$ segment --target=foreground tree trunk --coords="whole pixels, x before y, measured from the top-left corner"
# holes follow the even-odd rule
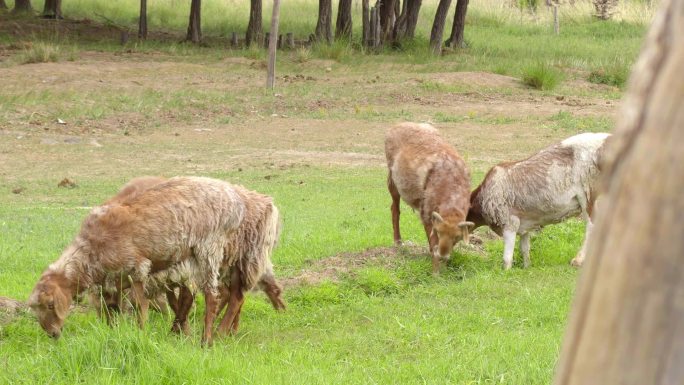
[[[651,385],[684,384],[684,236],[684,152],[681,147],[684,140],[684,43],[684,0],[664,0],[633,72],[618,126],[605,154],[603,187],[608,193],[599,209],[597,220],[588,245],[587,262],[581,276],[555,379],[555,385],[596,384],[647,384]]]
[[[190,41],[193,43],[200,43],[202,38],[201,33],[201,0],[192,0],[189,21],[189,23],[186,40]]]
[[[246,33],[246,45],[249,46],[253,43],[259,45],[262,40],[263,35],[262,18],[262,0],[250,0],[250,16],[248,25]]]
[[[336,25],[335,37],[338,39],[342,38],[351,39],[352,35],[352,0],[339,0],[338,12],[337,16]]]
[[[452,29],[450,37],[448,40],[450,47],[464,48],[464,35],[465,21],[468,3],[468,0],[457,0],[456,7]]]
[[[445,23],[447,14],[450,6],[451,0],[440,0],[435,16],[431,32],[430,43],[431,50],[433,54],[438,55],[441,53],[442,45],[442,40]]]
[[[317,41],[326,41],[328,44],[332,42],[332,26],[331,22],[332,16],[332,4],[331,0],[319,0],[319,12],[317,25],[315,31],[315,36]]]
[[[15,0],[15,5],[13,11],[14,13],[23,12],[28,12],[32,11],[32,8],[30,0]]]
[[[42,16],[45,18],[56,19],[63,19],[61,7],[62,0],[45,0]]]
[[[143,40],[147,39],[148,32],[147,27],[147,0],[140,0],[140,10],[139,21],[138,38]]]

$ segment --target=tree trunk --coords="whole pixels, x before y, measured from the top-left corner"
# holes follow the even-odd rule
[[[13,11],[14,13],[23,12],[28,12],[32,11],[32,8],[30,0],[15,0],[15,5]]]
[[[625,384],[674,385],[684,384],[684,254],[684,152],[681,147],[684,140],[684,78],[681,74],[684,67],[684,0],[664,0],[651,28],[639,59],[634,67],[618,124],[604,155],[602,185],[607,194],[599,209],[594,231],[589,239],[586,265],[580,279],[555,379],[555,385],[596,384]]]
[[[352,35],[352,0],[339,0],[338,12],[337,16],[335,36],[338,40],[340,38],[351,39]]]
[[[147,39],[148,32],[147,29],[147,0],[140,0],[140,8],[139,23],[138,38],[143,40]]]
[[[280,0],[274,0],[273,4],[270,35],[270,39],[268,47],[269,52],[267,72],[267,88],[274,89],[275,85],[275,71],[277,47],[278,43],[283,40],[278,36],[279,24]]]
[[[201,42],[202,37],[201,32],[201,0],[192,0],[188,27],[186,40],[190,41],[193,43],[197,43]]]
[[[391,40],[393,29],[394,31],[395,11],[395,2],[399,0],[381,0],[379,8],[379,14],[381,29],[381,35],[382,41],[387,41]]]
[[[6,4],[5,0],[0,0],[0,9],[8,9],[7,5]]]
[[[442,40],[446,17],[450,6],[451,0],[440,0],[435,16],[431,32],[430,43],[431,50],[433,54],[437,55],[441,54],[442,44]]]
[[[607,20],[611,18],[615,12],[617,6],[618,0],[595,0],[593,1],[596,12],[596,17],[603,20]]]
[[[332,13],[332,4],[331,0],[319,0],[319,11],[318,20],[316,28],[315,33],[316,40],[320,42],[325,40],[328,44],[332,42],[332,27],[331,23]]]
[[[249,46],[253,43],[259,44],[262,40],[263,36],[262,19],[262,0],[250,0],[250,16],[248,25],[246,33],[246,45]]]
[[[370,17],[369,0],[362,0],[362,46],[369,46],[370,36]]]
[[[448,41],[451,47],[464,48],[464,35],[465,21],[468,3],[468,0],[457,0],[455,13],[454,20],[450,37]]]
[[[41,17],[52,19],[63,19],[61,8],[61,0],[46,0],[44,4],[43,12]]]
[[[394,37],[395,35],[395,40],[400,40],[406,38],[412,38],[415,36],[415,32],[422,0],[405,0],[402,12],[396,23]]]

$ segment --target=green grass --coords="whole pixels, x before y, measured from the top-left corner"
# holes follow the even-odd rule
[[[592,83],[609,85],[621,88],[621,89],[625,87],[629,74],[629,68],[623,64],[612,64],[614,65],[605,66],[592,70],[588,77],[588,81]]]
[[[553,67],[545,63],[539,62],[527,68],[523,71],[523,77],[522,79],[523,83],[533,88],[540,90],[549,91],[555,89],[558,84],[562,81],[563,75],[562,73]]]
[[[485,255],[455,252],[449,265],[438,279],[430,275],[430,260],[424,255],[398,254],[390,268],[381,262],[354,270],[339,281],[292,288],[284,294],[289,306],[285,313],[275,313],[262,295],[250,295],[244,308],[241,331],[234,337],[218,340],[212,349],[199,347],[202,313],[202,304],[192,313],[193,336],[184,339],[168,334],[170,318],[154,313],[145,331],[136,329],[133,317],[123,317],[117,326],[110,328],[96,318],[94,312],[76,312],[68,318],[62,339],[55,342],[46,337],[29,313],[0,325],[0,383],[207,383],[394,383],[398,382],[547,384],[551,380],[577,272],[567,264],[582,240],[582,223],[573,221],[546,229],[532,241],[532,267],[524,271],[519,265],[509,272],[501,271],[501,241],[488,242]],[[358,170],[342,168],[308,168],[279,171],[267,181],[260,172],[212,173],[274,196],[285,220],[282,241],[273,259],[279,276],[293,276],[311,261],[344,251],[351,252],[391,244],[390,220],[382,169]],[[0,195],[0,226],[3,236],[0,246],[0,277],[3,295],[25,300],[42,269],[69,243],[87,211],[73,208],[84,204],[92,205],[115,192],[120,180],[94,179],[81,182],[77,189],[57,190],[39,181],[20,183],[29,187],[27,195]],[[423,245],[424,236],[416,217],[405,206],[402,227],[406,240]],[[34,199],[50,194],[58,198],[48,204],[36,204]]]

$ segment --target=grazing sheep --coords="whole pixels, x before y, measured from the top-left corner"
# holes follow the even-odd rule
[[[146,319],[148,302],[144,293],[144,285],[148,275],[179,263],[186,257],[195,261],[194,280],[204,292],[206,305],[203,343],[210,344],[212,340],[212,325],[216,314],[219,273],[223,260],[223,250],[229,236],[241,223],[244,215],[245,205],[232,185],[218,180],[196,177],[176,177],[153,187],[123,204],[116,203],[94,208],[85,220],[77,237],[56,262],[45,271],[31,294],[29,302],[44,330],[53,337],[59,336],[73,297],[94,284],[103,284],[108,275],[130,276],[134,302],[140,307],[139,322],[142,327]]]
[[[425,230],[432,255],[433,274],[438,274],[440,269],[440,260],[448,260],[455,244],[460,240],[468,243],[469,229],[473,224],[465,220],[469,207],[470,175],[465,163],[453,147],[442,138],[436,128],[428,124],[403,123],[389,129],[385,138],[385,151],[388,164],[388,187],[392,200],[391,210],[395,244],[402,244],[399,225],[400,207],[400,198],[418,212]]]
[[[604,133],[586,133],[573,136],[546,148],[526,159],[521,161],[501,163],[489,170],[481,184],[472,192],[468,220],[474,222],[476,227],[486,225],[504,238],[504,268],[509,269],[512,265],[516,234],[521,234],[520,247],[525,267],[529,266],[530,232],[546,225],[560,222],[569,217],[580,214],[587,222],[585,242],[592,229],[591,215],[596,197],[596,183],[599,172],[599,161],[605,141],[611,135]],[[572,263],[580,266],[584,258],[585,246],[581,250]]]
[[[270,257],[279,237],[280,227],[279,212],[271,197],[248,190],[240,186],[233,186],[245,205],[244,217],[238,228],[230,236],[224,250],[224,258],[221,270],[222,282],[218,313],[227,306],[226,311],[218,329],[220,333],[238,332],[240,313],[244,300],[244,293],[258,286],[269,298],[275,310],[285,309],[285,305],[281,297],[282,287],[276,282]],[[188,313],[193,301],[192,294],[188,289],[179,294],[174,328],[186,331]],[[184,276],[175,272],[171,273],[171,268],[169,274],[161,280],[166,282],[180,280],[170,275]]]
[[[103,285],[95,285],[90,292],[90,302],[96,309],[99,317],[104,316],[109,325],[111,322],[111,313],[123,311],[125,304],[122,300],[121,292],[120,288],[123,284],[128,285],[128,281],[117,280],[116,277],[112,277]],[[115,196],[106,201],[103,205],[120,204],[127,200],[134,199],[143,192],[154,186],[166,181],[166,178],[151,176],[144,176],[135,178],[126,183]],[[165,304],[158,298],[152,299],[152,307],[162,309]]]

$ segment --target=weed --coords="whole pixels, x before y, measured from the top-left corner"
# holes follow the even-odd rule
[[[541,90],[552,90],[563,80],[563,73],[546,63],[539,62],[528,67],[523,70],[523,77],[522,79],[523,83],[533,88]]]
[[[618,87],[622,89],[625,85],[629,76],[629,67],[623,64],[613,64],[615,65],[606,66],[595,69],[591,71],[588,77],[589,82],[597,84],[604,84]]]
[[[31,47],[25,49],[19,56],[18,61],[22,64],[56,62],[59,60],[61,51],[60,46],[53,44],[42,42],[38,42],[31,45]]]

